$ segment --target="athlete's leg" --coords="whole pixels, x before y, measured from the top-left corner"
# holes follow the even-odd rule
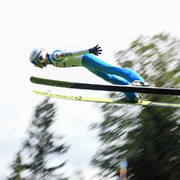
[[[104,73],[97,71],[93,70],[95,69],[89,68],[87,66],[87,69],[91,71],[93,73],[100,77],[106,81],[107,81],[113,84],[124,85],[128,85],[130,84],[127,80],[120,78],[117,76]],[[133,100],[134,100],[137,95],[137,93],[129,92],[124,92],[125,96],[130,99]]]
[[[135,80],[139,80],[142,83],[144,83],[144,79],[136,72],[132,70],[118,67],[113,66],[99,59],[95,56],[91,54],[86,54],[88,55],[83,55],[82,62],[83,66],[86,66],[84,67],[95,69],[96,71],[108,74],[113,74],[122,77],[127,80],[127,81],[131,83]]]

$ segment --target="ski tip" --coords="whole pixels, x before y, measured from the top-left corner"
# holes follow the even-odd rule
[[[32,83],[36,83],[36,82],[39,78],[32,76],[31,75],[30,80]]]
[[[30,78],[31,83],[33,81],[34,77],[32,75]]]

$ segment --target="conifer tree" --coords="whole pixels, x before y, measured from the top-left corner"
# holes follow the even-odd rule
[[[54,103],[49,102],[49,98],[47,98],[35,108],[34,117],[33,115],[32,123],[28,129],[28,138],[24,141],[22,150],[21,151],[21,159],[17,158],[13,166],[14,173],[13,174],[17,176],[11,176],[12,180],[19,180],[20,174],[23,174],[23,178],[27,179],[40,180],[50,180],[48,179],[56,180],[60,179],[61,180],[68,180],[65,177],[64,179],[62,169],[66,162],[63,160],[62,155],[67,152],[69,147],[65,145],[62,141],[63,137],[55,134],[51,128],[51,125],[55,122],[56,108]],[[19,172],[16,172],[16,165],[18,168]],[[21,163],[16,161],[21,160]]]
[[[23,168],[21,156],[20,152],[19,151],[16,155],[16,158],[12,164],[11,167],[13,171],[9,178],[6,179],[10,180],[25,180],[21,177],[21,173],[23,170]]]

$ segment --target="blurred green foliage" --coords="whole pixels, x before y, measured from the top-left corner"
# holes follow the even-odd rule
[[[61,142],[63,137],[54,134],[54,133],[51,129],[51,125],[55,122],[56,108],[55,103],[50,103],[48,98],[47,98],[42,102],[35,108],[34,115],[32,119],[32,122],[28,129],[28,135],[27,139],[23,142],[23,146],[21,150],[17,154],[15,161],[12,164],[12,172],[8,180],[26,180],[30,179],[37,180],[66,180],[69,178],[64,178],[61,170],[65,164],[61,157],[65,153],[66,153],[69,147]]]
[[[117,166],[122,160],[126,159],[128,162],[128,179],[135,180],[145,179],[148,180],[156,179],[171,180],[177,180],[180,176],[180,116],[179,109],[173,108],[151,107],[141,107],[126,105],[121,105],[103,104],[100,108],[103,114],[104,118],[101,122],[93,125],[93,127],[99,129],[99,137],[101,145],[98,151],[92,159],[92,165],[101,169],[99,176],[108,177],[119,178],[119,174]],[[180,88],[180,39],[173,37],[169,34],[162,33],[151,37],[147,37],[141,36],[132,42],[127,49],[117,52],[115,56],[116,60],[118,66],[132,69],[139,73],[151,86],[164,87],[172,87]],[[172,96],[143,94],[141,98],[149,100],[166,102],[179,102],[180,98],[177,96]],[[119,97],[120,93],[110,93],[109,96],[115,98]]]

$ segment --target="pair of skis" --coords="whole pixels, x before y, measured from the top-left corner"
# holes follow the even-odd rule
[[[147,87],[132,86],[120,85],[103,85],[95,84],[79,83],[62,81],[47,79],[35,77],[31,76],[30,81],[33,83],[44,85],[54,86],[59,87],[70,88],[81,89],[92,90],[111,91],[120,92],[133,92],[144,93],[155,94],[174,95],[180,95],[180,89],[170,88]],[[32,91],[36,94],[45,96],[50,97],[62,99],[91,102],[108,103],[128,104],[137,105],[150,106],[154,106],[171,107],[180,108],[180,103],[172,103],[158,102],[141,100],[140,99],[138,103],[126,102],[119,101],[115,99],[109,98],[97,98],[91,97],[73,96],[63,95],[46,92],[39,91],[35,90]]]

